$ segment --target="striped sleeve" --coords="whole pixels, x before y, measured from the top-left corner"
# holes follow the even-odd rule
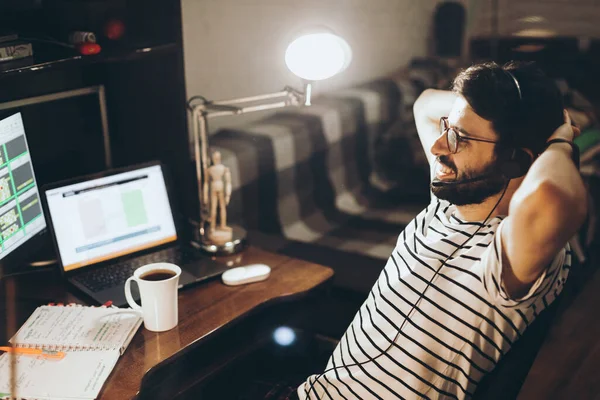
[[[502,280],[502,245],[500,232],[504,225],[504,221],[502,221],[496,231],[493,240],[481,257],[483,281],[484,287],[491,299],[493,303],[499,306],[513,308],[523,308],[528,307],[533,304],[539,299],[551,292],[557,294],[562,290],[562,286],[568,275],[570,265],[570,257],[567,258],[568,244],[562,249],[558,253],[550,265],[532,285],[528,292],[523,296],[519,298],[511,298],[506,289]]]

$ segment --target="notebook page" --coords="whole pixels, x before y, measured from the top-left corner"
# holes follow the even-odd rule
[[[17,387],[16,392],[17,398],[32,399],[96,399],[104,383],[113,369],[119,357],[119,351],[115,351],[68,352],[63,360],[49,360],[33,356],[21,355],[16,356]],[[10,388],[9,378],[10,374],[10,355],[6,353],[0,356],[0,399],[9,398]]]
[[[42,306],[37,308],[10,341],[17,347],[39,347],[62,350],[119,349],[122,353],[143,321],[139,312],[126,309],[74,306]]]

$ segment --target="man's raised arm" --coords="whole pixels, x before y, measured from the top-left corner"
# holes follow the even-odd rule
[[[454,92],[431,89],[426,89],[415,102],[413,106],[414,117],[420,140],[430,166],[434,162],[434,158],[430,150],[433,144],[440,134],[440,118],[449,115],[457,96]]]
[[[509,209],[509,216],[505,221],[505,228],[500,232],[503,245],[503,280],[509,293],[515,298],[523,295],[549,264],[558,252],[583,224],[587,213],[587,196],[585,187],[577,168],[572,160],[572,146],[565,143],[553,143],[535,160],[520,186],[511,199]],[[574,131],[571,125],[569,116],[565,113],[565,123],[557,129],[550,139],[563,139],[572,142],[579,129]]]

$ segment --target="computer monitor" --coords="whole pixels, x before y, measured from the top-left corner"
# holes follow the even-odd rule
[[[78,176],[99,172],[112,167],[110,138],[104,86],[99,85],[52,93],[5,102],[0,102],[0,119],[7,117],[20,112],[27,128],[28,140],[32,156],[37,168],[36,175],[40,186]]]
[[[6,272],[19,267],[21,263],[31,256],[39,246],[43,244],[42,237],[46,229],[46,223],[40,200],[39,192],[22,117],[19,112],[0,121],[0,271]]]

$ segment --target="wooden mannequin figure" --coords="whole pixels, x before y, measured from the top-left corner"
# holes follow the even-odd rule
[[[213,165],[208,168],[208,172],[210,199],[210,220],[209,239],[216,244],[223,244],[232,240],[232,229],[226,225],[227,219],[227,211],[226,207],[229,203],[232,190],[230,169],[221,163],[221,155],[219,151],[212,152],[212,159]],[[219,224],[217,227],[217,208],[219,208]]]

